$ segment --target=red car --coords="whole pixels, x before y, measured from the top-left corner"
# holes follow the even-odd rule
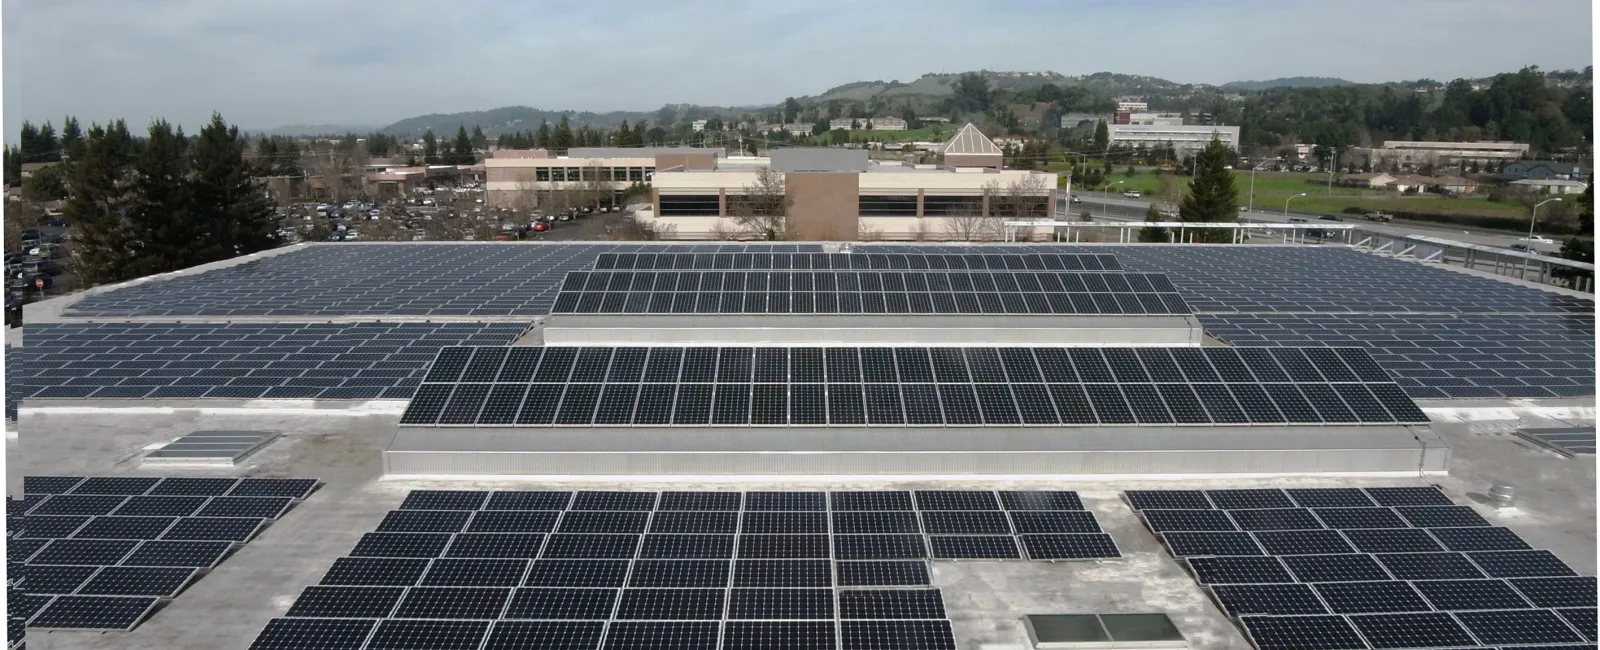
[[[535,232],[544,232],[549,230],[549,226],[548,223],[540,221],[533,224],[532,229]]]

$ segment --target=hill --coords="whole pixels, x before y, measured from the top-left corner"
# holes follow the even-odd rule
[[[1260,81],[1237,81],[1224,84],[1219,89],[1230,91],[1260,91],[1275,88],[1307,88],[1330,87],[1358,85],[1353,82],[1339,78],[1319,77],[1287,77]]]
[[[256,136],[304,136],[341,135],[349,133],[369,133],[377,130],[381,127],[370,125],[291,125],[249,132]]]

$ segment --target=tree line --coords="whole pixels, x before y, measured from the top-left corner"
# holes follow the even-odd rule
[[[216,113],[193,137],[162,119],[153,121],[141,138],[129,130],[123,119],[81,130],[76,119],[68,117],[58,138],[48,124],[42,127],[26,126],[17,146],[6,152],[8,176],[13,159],[58,163],[47,168],[63,179],[63,215],[70,224],[68,265],[83,286],[127,280],[245,255],[278,246],[273,204],[254,177],[262,171],[246,157],[250,141]]]
[[[541,148],[550,150],[558,155],[564,155],[569,148],[577,146],[588,147],[612,146],[619,147],[662,146],[666,144],[670,134],[665,128],[650,125],[646,119],[632,126],[625,119],[616,129],[608,130],[584,124],[573,130],[568,118],[564,116],[553,128],[548,121],[542,121],[538,129],[531,131],[518,131],[499,135],[496,143],[500,148],[523,149]]]

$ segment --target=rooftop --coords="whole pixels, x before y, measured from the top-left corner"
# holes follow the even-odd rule
[[[1249,648],[1252,644],[1124,499],[1126,489],[1440,486],[1448,497],[1589,577],[1595,573],[1595,457],[1570,455],[1518,434],[1519,430],[1594,427],[1594,306],[1593,296],[1337,246],[1134,245],[519,243],[305,244],[28,305],[24,327],[7,333],[7,401],[19,411],[7,441],[10,493],[19,495],[21,475],[316,477],[323,486],[130,632],[29,631],[35,648],[245,648],[414,490],[1073,490],[1120,549],[1120,559],[1091,561],[930,561],[959,648],[1026,648],[1023,613],[1166,611],[1194,648]],[[705,386],[707,410],[751,384],[750,402],[778,386],[804,386],[810,355],[826,361],[830,390],[843,386],[980,386],[983,412],[993,416],[995,386],[1023,412],[1067,415],[1067,402],[1043,387],[1091,385],[1138,397],[1141,387],[1224,386],[1203,373],[1245,372],[1229,386],[1268,386],[1267,411],[1293,391],[1310,420],[1225,426],[1172,424],[1121,423],[1096,400],[1096,424],[916,426],[768,427],[753,426],[676,424],[604,428],[606,396],[644,386]],[[1193,473],[908,474],[879,463],[815,472],[657,474],[642,462],[608,476],[546,473],[504,477],[396,475],[387,456],[398,434],[428,436],[433,431],[527,445],[644,444],[661,439],[789,444],[833,438],[867,451],[944,444],[1051,442],[1062,446],[1136,437]],[[1270,454],[1257,465],[1209,473],[1180,437],[1218,441],[1319,436],[1328,447],[1405,425],[1404,444],[1423,447],[1448,472],[1290,473]],[[570,348],[555,367],[514,363],[564,348],[550,338],[570,314],[620,326],[669,315],[691,326],[754,324],[807,330],[823,342],[779,347],[758,342],[678,343],[693,350],[632,341]],[[901,342],[831,356],[821,318],[794,306],[835,293],[855,310],[831,315],[837,322],[901,324],[923,317],[979,331],[983,320],[1000,322],[940,361],[938,379],[918,380],[917,353],[942,346]],[[1031,322],[1091,317],[1102,322],[1181,321],[1203,334],[1202,347],[1132,349],[1001,339]],[[202,429],[274,431],[282,436],[231,469],[140,465],[144,452]],[[460,395],[488,398],[536,383],[591,408],[558,415],[559,426],[479,427],[494,411]],[[1367,372],[1366,384],[1399,387],[1386,408],[1421,407],[1428,424],[1337,422],[1350,387],[1365,384],[1335,373]],[[402,425],[402,416],[423,412],[424,385],[446,386],[439,409],[470,424]],[[1491,509],[1485,495],[1494,483],[1516,487],[1517,509]],[[671,380],[628,378],[652,370],[656,349],[673,359]],[[1147,393],[1161,413],[1181,414],[1180,393]],[[737,317],[700,297],[737,297]],[[891,391],[869,390],[864,408],[878,411]],[[1032,379],[1029,373],[1061,373],[1063,357],[1074,378]],[[1096,362],[1108,364],[1108,378],[1088,377]],[[1237,349],[1246,365],[1219,365]],[[792,375],[768,376],[777,358]],[[1150,401],[1123,404],[1149,415]]]

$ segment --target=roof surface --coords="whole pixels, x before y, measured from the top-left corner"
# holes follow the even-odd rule
[[[1003,151],[971,123],[966,123],[945,145],[941,152],[945,154],[970,155],[979,155],[984,154],[1003,155]]]

